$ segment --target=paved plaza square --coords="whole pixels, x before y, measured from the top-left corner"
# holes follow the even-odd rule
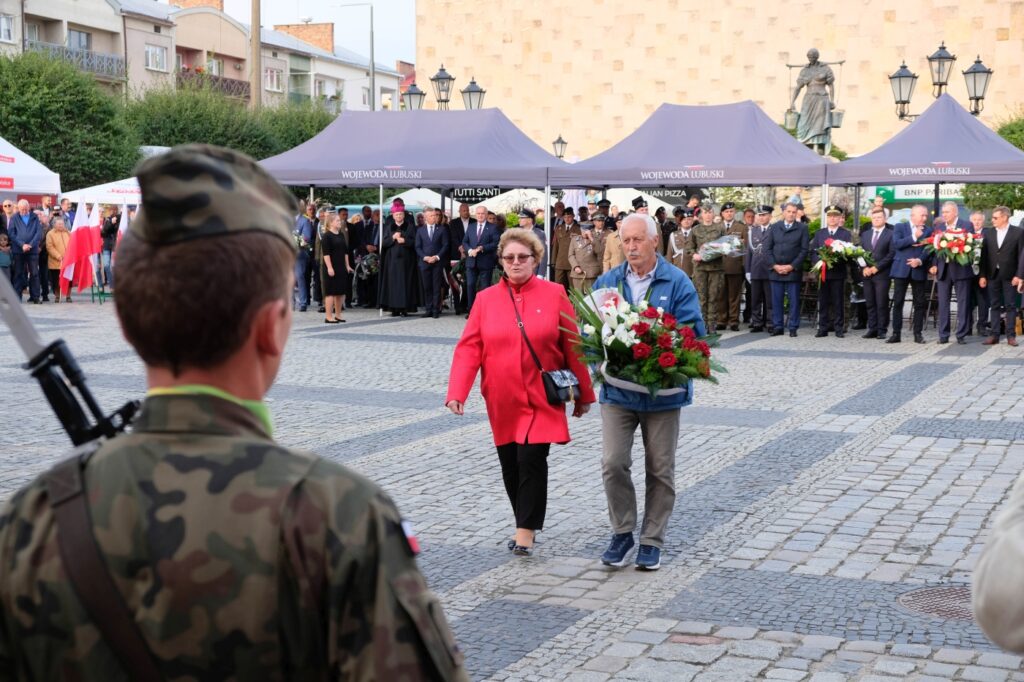
[[[1022,658],[1001,653],[969,618],[970,575],[998,509],[1024,466],[1024,353],[1005,345],[938,345],[934,328],[926,328],[927,344],[886,344],[857,337],[815,339],[805,325],[798,338],[728,332],[716,354],[729,371],[718,386],[697,384],[695,404],[683,410],[676,469],[677,500],[659,572],[607,569],[597,560],[610,535],[600,469],[601,437],[599,409],[570,424],[574,441],[551,449],[548,518],[533,557],[517,559],[506,548],[513,524],[480,394],[474,390],[461,419],[443,408],[448,368],[464,319],[380,318],[376,312],[355,310],[344,325],[325,325],[317,313],[297,313],[286,360],[269,398],[278,440],[344,463],[381,483],[415,527],[422,545],[421,568],[444,604],[474,679],[587,681],[622,680],[929,680],[1024,681]],[[63,336],[79,359],[100,402],[108,411],[144,392],[143,368],[119,333],[112,306],[77,303],[27,308],[45,339]],[[0,330],[0,376],[7,418],[0,434],[0,485],[4,499],[63,455],[70,446],[34,382],[20,369],[21,355],[7,330]],[[633,465],[636,484],[643,486],[642,457]]]

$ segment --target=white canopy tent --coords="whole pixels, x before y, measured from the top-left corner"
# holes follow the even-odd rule
[[[121,204],[137,205],[141,203],[141,192],[135,176],[113,182],[64,193],[61,198],[68,199],[73,203],[94,203],[123,205]]]
[[[55,195],[60,193],[60,177],[41,163],[6,140],[0,137],[0,192],[14,193],[19,195],[32,194],[50,194]]]

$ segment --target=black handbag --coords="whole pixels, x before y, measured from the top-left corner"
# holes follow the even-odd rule
[[[552,405],[563,405],[568,402],[574,402],[579,397],[579,381],[574,372],[569,369],[561,369],[545,371],[527,336],[522,319],[515,305],[515,300],[510,286],[506,284],[517,320],[517,324],[529,351],[541,375],[548,403]]]

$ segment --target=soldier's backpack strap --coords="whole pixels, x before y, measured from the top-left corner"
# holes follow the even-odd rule
[[[76,594],[91,619],[131,680],[162,680],[155,661],[127,605],[107,569],[94,535],[82,469],[88,460],[100,447],[100,442],[94,441],[75,449],[72,456],[50,469],[45,476],[50,505],[54,512],[57,528],[57,539],[62,563]]]

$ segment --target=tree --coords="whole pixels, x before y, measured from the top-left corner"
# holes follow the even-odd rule
[[[965,204],[972,209],[990,209],[996,206],[1002,205],[1014,210],[1024,210],[1024,184],[969,184],[965,186],[963,195]],[[1004,122],[997,129],[998,134],[1019,149],[1024,150],[1024,109],[1021,109],[1015,116]]]
[[[127,124],[122,107],[114,95],[104,90],[92,77],[81,72],[69,63],[50,59],[38,53],[26,53],[12,57],[0,57],[0,91],[5,92],[5,103],[0,109],[0,135],[60,175],[63,188],[76,189],[119,179],[130,175],[139,157],[138,143],[133,131]]]

